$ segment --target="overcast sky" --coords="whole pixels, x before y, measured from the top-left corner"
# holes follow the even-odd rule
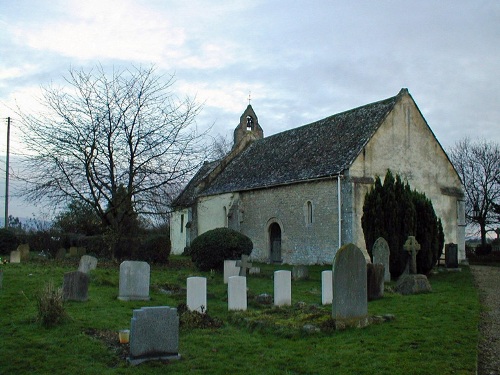
[[[16,133],[14,112],[8,109],[16,100],[23,110],[33,109],[33,98],[40,93],[40,86],[61,82],[70,67],[88,69],[100,63],[105,67],[125,68],[133,65],[155,65],[159,73],[176,74],[176,94],[194,96],[205,106],[197,120],[198,126],[204,128],[213,125],[212,133],[230,136],[247,104],[250,91],[252,104],[266,135],[303,125],[339,112],[396,95],[403,86],[408,89],[440,142],[446,149],[465,136],[500,142],[500,0],[379,1],[207,0],[84,0],[0,0],[0,119],[12,116],[14,137]],[[4,153],[5,126],[0,126],[0,153]],[[22,153],[22,145],[14,141],[13,152]]]

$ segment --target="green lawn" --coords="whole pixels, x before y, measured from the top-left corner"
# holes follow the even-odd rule
[[[249,299],[249,314],[227,312],[227,290],[220,274],[201,273],[195,270],[185,258],[173,257],[169,267],[153,267],[151,277],[151,302],[126,302],[117,300],[119,273],[119,265],[102,266],[92,272],[88,302],[66,302],[66,310],[70,318],[64,324],[51,328],[45,328],[35,321],[37,313],[35,295],[49,280],[61,286],[64,272],[77,269],[77,262],[61,264],[48,261],[3,265],[3,287],[0,291],[0,373],[7,374],[293,374],[474,374],[476,365],[477,327],[480,307],[469,269],[465,266],[460,273],[439,273],[430,278],[434,293],[424,295],[402,296],[387,292],[383,299],[369,303],[369,314],[395,314],[395,320],[361,329],[308,334],[300,331],[308,313],[314,309],[316,321],[329,319],[330,307],[317,306],[321,301],[321,271],[329,267],[310,267],[310,280],[292,282],[292,307],[277,309],[262,307],[252,302],[252,296],[273,292],[272,276],[273,270],[288,268],[262,264],[262,275],[248,277]],[[120,359],[119,352],[87,332],[116,331],[129,327],[133,309],[148,306],[168,305],[174,307],[185,302],[185,293],[166,295],[160,289],[183,289],[187,278],[196,275],[206,276],[208,280],[208,314],[225,322],[221,328],[180,328],[180,352],[182,360],[169,363],[147,362],[133,368]],[[258,325],[241,323],[260,314],[264,322]],[[306,303],[297,307],[299,301]]]

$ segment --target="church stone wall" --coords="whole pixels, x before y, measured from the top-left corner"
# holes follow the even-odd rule
[[[268,263],[270,256],[269,226],[275,222],[281,226],[281,238],[282,262],[288,264],[315,264],[332,263],[334,254],[338,248],[338,225],[337,182],[335,178],[320,181],[295,184],[240,193],[240,209],[242,213],[240,226],[241,232],[250,237],[254,245],[252,259]],[[312,222],[309,222],[309,212],[312,208]],[[307,202],[311,202],[310,209]]]
[[[462,186],[458,176],[453,168],[446,155],[411,98],[408,94],[399,101],[350,168],[349,175],[351,179],[353,199],[355,203],[353,214],[355,224],[353,231],[362,234],[361,224],[362,210],[365,195],[372,186],[366,178],[373,178],[378,175],[383,179],[388,169],[397,174],[410,184],[411,188],[424,193],[432,202],[437,215],[441,218],[445,235],[445,243],[453,242],[458,244],[462,254],[461,258],[465,258],[464,227],[459,225],[463,212],[459,209],[461,202],[460,194]],[[363,236],[355,235],[357,239],[356,244],[361,247],[365,247]]]

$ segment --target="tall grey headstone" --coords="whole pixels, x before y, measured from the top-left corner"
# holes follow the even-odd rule
[[[285,270],[274,271],[274,305],[277,306],[291,305],[291,271]]]
[[[131,320],[130,339],[130,355],[128,360],[133,366],[149,360],[162,360],[181,359],[178,352],[179,344],[179,319],[176,308],[171,308],[167,306],[156,306],[154,307],[145,307],[133,310],[133,316]]]
[[[188,310],[193,311],[197,311],[201,313],[205,313],[207,309],[207,290],[206,283],[207,279],[204,277],[188,277],[187,280],[187,302],[186,302]]]
[[[324,270],[326,271],[322,271],[321,275],[322,283],[322,304],[325,305],[331,304],[333,299],[333,286],[332,271],[330,270]]]
[[[224,268],[223,275],[224,283],[227,284],[228,282],[229,277],[234,276],[238,276],[240,271],[240,267],[237,267],[236,264],[237,260],[224,260]]]
[[[18,250],[13,250],[15,251],[11,251],[10,256],[10,263],[21,263],[21,252]]]
[[[338,250],[334,258],[333,267],[333,292],[332,313],[333,319],[358,319],[366,317],[368,312],[367,291],[367,278],[366,261],[363,252],[355,245],[351,243],[343,246]]]
[[[373,264],[382,264],[385,270],[384,273],[384,282],[391,282],[390,267],[390,250],[389,246],[387,242],[383,237],[379,237],[375,242],[372,249],[373,260]]]
[[[79,266],[78,270],[81,272],[88,273],[92,270],[96,269],[98,261],[95,257],[87,255],[83,255],[80,260]]]
[[[123,301],[138,300],[149,300],[150,272],[150,267],[147,262],[139,261],[125,261],[120,264],[119,289],[119,294],[118,299]]]
[[[450,243],[445,245],[445,264],[447,268],[458,268],[459,264],[458,259],[458,245],[453,243]]]
[[[247,311],[247,295],[246,276],[230,276],[228,282],[228,310],[236,310]]]
[[[80,301],[88,301],[88,294],[89,278],[88,274],[78,271],[74,271],[72,272],[68,272],[64,274],[63,289],[63,300]]]

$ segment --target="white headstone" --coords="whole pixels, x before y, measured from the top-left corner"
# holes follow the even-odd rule
[[[128,359],[133,366],[149,360],[162,360],[181,359],[178,353],[179,341],[179,318],[177,313],[177,309],[166,306],[157,306],[153,307],[144,307],[140,309],[133,310],[133,316],[131,320],[130,339],[130,356]]]
[[[80,260],[78,271],[86,273],[88,273],[92,270],[96,269],[98,260],[95,257],[87,255],[83,255]]]
[[[10,256],[10,263],[21,263],[21,252],[18,250],[14,250],[16,251],[11,251]]]
[[[386,282],[391,282],[390,267],[390,250],[389,246],[387,242],[383,237],[379,237],[375,242],[372,249],[373,259],[373,264],[381,264],[385,267],[384,280]]]
[[[274,271],[274,305],[277,306],[291,305],[291,271],[285,270]]]
[[[150,272],[150,267],[147,262],[139,261],[125,261],[120,264],[119,293],[118,299],[126,301],[135,300],[149,300]]]
[[[224,272],[223,276],[224,280],[224,283],[227,284],[228,282],[229,277],[233,276],[237,276],[239,275],[240,267],[237,267],[236,264],[237,260],[224,260]]]
[[[197,311],[201,313],[206,312],[207,308],[207,296],[206,277],[188,277],[187,280],[187,304],[188,310],[193,311]]]
[[[246,277],[242,276],[230,276],[228,282],[228,310],[240,310],[247,311],[247,296]]]
[[[332,279],[333,272],[330,270],[324,270],[326,271],[322,271],[321,275],[322,285],[322,303],[323,305],[327,305],[332,304],[333,296],[333,277]]]

